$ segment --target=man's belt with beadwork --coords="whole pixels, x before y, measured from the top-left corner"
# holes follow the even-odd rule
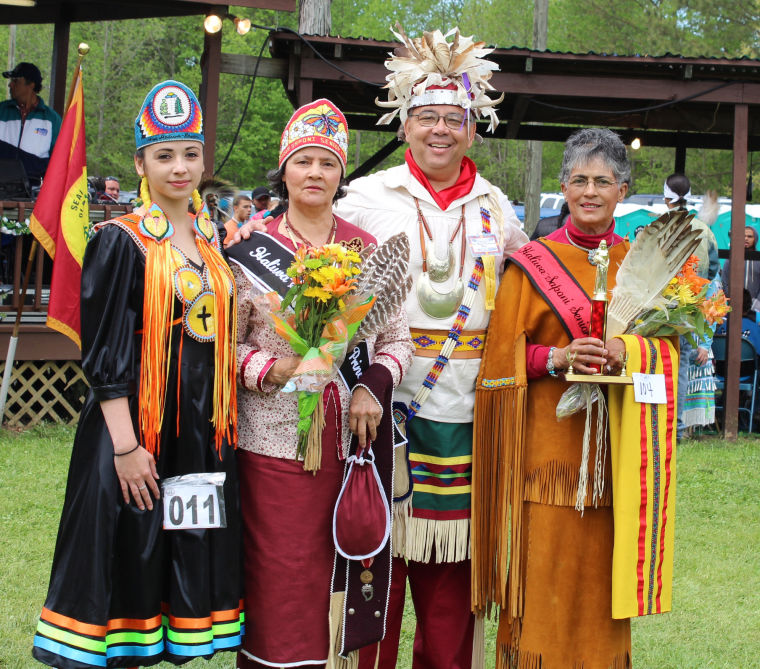
[[[436,330],[411,328],[411,337],[415,345],[415,355],[422,357],[437,358],[443,346],[450,334],[448,330]],[[486,330],[464,330],[460,336],[452,353],[448,358],[452,359],[478,359],[482,357],[486,338]]]

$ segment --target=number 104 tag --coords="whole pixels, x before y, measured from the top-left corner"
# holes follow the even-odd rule
[[[664,374],[654,374],[632,373],[635,401],[640,403],[663,404],[667,403],[667,399]]]
[[[218,474],[213,474],[210,481],[208,476],[200,475],[190,475],[172,478],[163,482],[163,527],[167,530],[194,529],[203,529],[225,527],[226,523],[223,492],[223,486],[215,480]]]

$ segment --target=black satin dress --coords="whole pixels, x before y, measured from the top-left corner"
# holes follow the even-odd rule
[[[145,260],[142,252],[128,234],[114,225],[107,225],[91,239],[84,258],[81,296],[83,368],[91,387],[80,419],[73,449],[47,599],[37,628],[32,655],[39,661],[60,668],[149,666],[165,660],[178,664],[200,656],[208,658],[218,651],[239,649],[242,631],[240,520],[238,479],[233,448],[225,441],[218,458],[211,421],[214,371],[214,342],[203,343],[188,336],[181,323],[174,325],[165,411],[157,467],[160,478],[196,472],[226,472],[224,491],[227,528],[163,531],[163,498],[148,512],[124,503],[113,461],[113,446],[98,402],[127,396],[136,433],[140,363]],[[175,300],[175,318],[182,314],[181,303]]]

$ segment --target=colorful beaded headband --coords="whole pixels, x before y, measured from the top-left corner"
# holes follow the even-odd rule
[[[280,168],[291,154],[307,146],[317,146],[329,150],[337,156],[345,174],[348,145],[348,130],[346,120],[342,112],[330,101],[326,99],[319,99],[296,110],[286,126],[282,134],[279,161]]]
[[[204,142],[202,111],[197,98],[191,89],[177,81],[169,80],[156,85],[147,96],[135,121],[135,140],[137,149],[157,142],[186,140]]]

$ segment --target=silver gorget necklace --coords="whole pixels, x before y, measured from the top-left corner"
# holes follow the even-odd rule
[[[416,292],[419,304],[424,313],[432,318],[439,319],[445,319],[453,315],[460,306],[464,293],[463,273],[466,239],[464,228],[464,204],[459,222],[448,243],[448,251],[446,260],[439,259],[432,248],[426,248],[426,237],[433,241],[432,233],[421,211],[419,201],[414,197],[417,210],[423,268],[423,272],[418,279]],[[433,283],[441,283],[449,279],[454,273],[456,260],[454,255],[453,242],[461,230],[461,248],[459,274],[451,291],[441,292],[434,287]]]

